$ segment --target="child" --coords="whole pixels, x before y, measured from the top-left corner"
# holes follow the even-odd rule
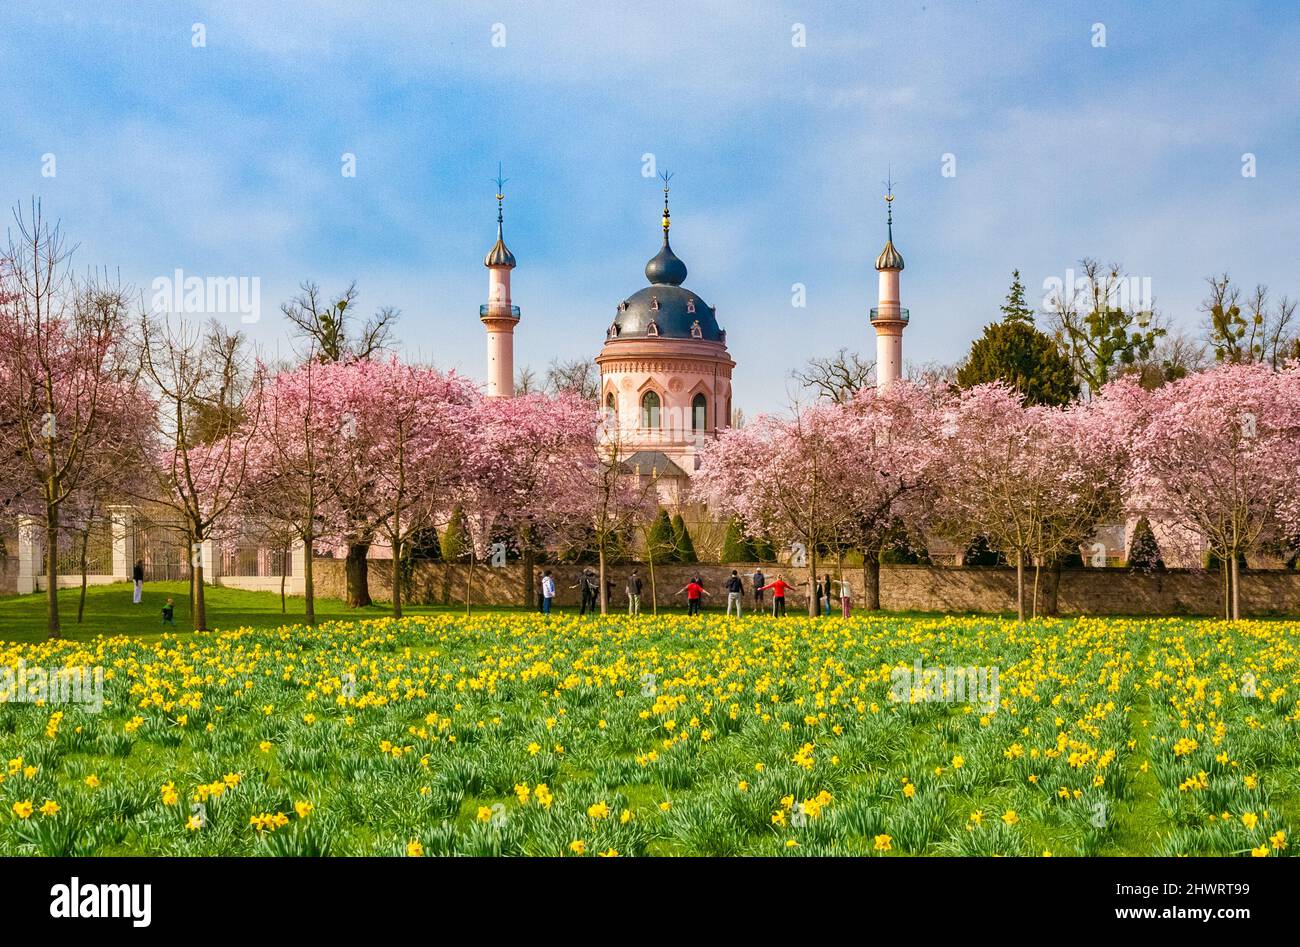
[[[174,607],[173,598],[169,596],[162,610],[162,624],[175,626],[174,617]]]

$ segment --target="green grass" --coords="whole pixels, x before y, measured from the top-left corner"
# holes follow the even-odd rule
[[[129,634],[151,639],[164,631],[183,632],[193,630],[188,582],[147,582],[141,604],[133,605],[131,583],[88,586],[84,620],[79,624],[76,619],[80,589],[61,589],[59,595],[61,637],[71,640],[88,640],[97,635]],[[304,621],[304,599],[288,596],[283,612],[279,593],[208,586],[204,593],[210,630],[240,628],[272,629]],[[0,641],[35,642],[47,639],[46,600],[44,591],[27,595],[0,597]],[[353,609],[340,599],[316,598],[316,621],[371,619],[393,614],[388,603]],[[446,605],[403,605],[403,614],[413,616],[445,613],[464,614],[463,602]],[[533,611],[519,606],[474,606],[473,614],[522,613]],[[168,596],[174,599],[176,628],[163,628],[160,612]],[[684,614],[685,607],[659,605],[659,614]],[[626,605],[620,596],[610,606],[610,614],[624,614]],[[577,614],[577,606],[556,607],[556,614]],[[705,607],[708,613],[721,610]]]
[[[60,589],[59,602],[63,638],[85,641],[99,634],[127,634],[148,637],[167,631],[189,631],[193,628],[186,581],[147,583],[140,605],[132,605],[132,587],[128,582],[88,587],[84,621],[76,623],[79,589]],[[304,621],[304,600],[288,596],[284,613],[278,593],[209,586],[204,592],[209,626],[214,630],[247,627],[269,629]],[[26,642],[43,641],[47,636],[45,592],[0,598],[0,640]],[[351,620],[382,617],[393,613],[387,604],[354,609],[337,599],[317,598],[316,620]],[[443,606],[404,606],[404,614],[416,615],[463,610],[463,605]],[[176,628],[163,628],[160,612],[168,595],[174,599]],[[478,608],[474,611],[523,611],[517,608]]]
[[[843,621],[694,619],[578,620],[572,612],[552,620],[485,609],[466,620],[455,607],[385,626],[344,621],[282,635],[276,596],[217,590],[230,625],[261,626],[252,633],[158,636],[156,627],[105,644],[101,655],[70,642],[32,642],[9,651],[32,668],[94,660],[106,667],[102,711],[75,702],[0,701],[0,855],[108,855],[399,854],[416,841],[426,854],[571,854],[579,841],[587,854],[613,849],[624,855],[724,855],[879,854],[880,838],[894,855],[1105,855],[1289,853],[1300,802],[1294,720],[1300,623],[1095,620],[918,619],[876,615]],[[957,701],[893,702],[890,668],[909,667],[916,658],[929,667],[999,667],[1001,704],[994,713]],[[797,823],[793,804],[824,797],[825,810]],[[278,828],[256,829],[257,819],[282,813]],[[1247,672],[1259,678],[1258,694],[1238,686]]]

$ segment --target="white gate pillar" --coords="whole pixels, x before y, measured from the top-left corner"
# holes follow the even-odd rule
[[[204,580],[206,584],[216,585],[221,571],[221,547],[218,541],[211,539],[206,539],[201,544],[202,565],[204,572]]]
[[[305,543],[298,539],[292,546],[289,566],[290,570],[290,578],[287,584],[290,590],[290,594],[297,596],[305,596],[305,564],[307,552]]]
[[[38,520],[29,514],[23,514],[18,517],[18,549],[19,567],[16,590],[18,594],[29,594],[37,590],[38,565],[36,561],[36,539],[38,531]]]
[[[135,557],[134,510],[131,506],[116,505],[107,507],[110,519],[112,550],[112,577],[115,582],[131,581]]]

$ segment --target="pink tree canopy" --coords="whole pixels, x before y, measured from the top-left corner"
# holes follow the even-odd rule
[[[1136,428],[1131,451],[1130,495],[1151,520],[1172,520],[1194,531],[1227,565],[1226,612],[1235,619],[1240,613],[1236,576],[1240,557],[1281,538],[1296,525],[1297,473],[1300,467],[1300,366],[1276,372],[1263,365],[1230,365],[1191,375],[1155,390],[1150,397],[1145,422]]]

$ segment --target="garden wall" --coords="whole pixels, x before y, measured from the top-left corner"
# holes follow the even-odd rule
[[[0,595],[11,595],[17,593],[17,587],[20,561],[17,556],[0,555]]]
[[[1221,579],[1217,572],[1177,570],[1147,575],[1116,569],[1082,569],[1063,572],[1058,595],[1059,614],[1220,615]],[[889,565],[881,567],[881,606],[890,611],[991,612],[1015,610],[1015,573],[1012,569]],[[1246,615],[1300,614],[1300,573],[1291,571],[1247,572],[1241,576],[1241,608]],[[705,600],[707,609],[725,606],[724,582],[734,567],[745,576],[747,611],[752,599],[749,577],[756,565],[668,564],[654,567],[660,604],[683,604],[685,595],[674,595],[692,576],[699,575],[712,595]],[[416,567],[407,601],[450,604],[463,603],[468,565],[420,562]],[[502,567],[474,566],[474,604],[523,605],[523,569],[517,561]],[[343,560],[317,558],[314,564],[315,592],[322,597],[344,597]],[[583,566],[571,564],[548,565],[557,578],[558,607],[578,606],[580,593],[574,588]],[[391,563],[387,560],[370,561],[369,590],[376,601],[391,601]],[[625,610],[624,579],[633,566],[619,565],[608,568],[608,577],[613,583],[612,606]],[[806,582],[807,570],[767,564],[763,568],[769,582],[779,574],[796,585]],[[855,605],[862,603],[862,574],[856,569],[847,576],[853,588]],[[650,609],[649,567],[636,565],[644,584],[643,609]],[[806,610],[807,596],[801,591],[788,600],[792,610]]]

